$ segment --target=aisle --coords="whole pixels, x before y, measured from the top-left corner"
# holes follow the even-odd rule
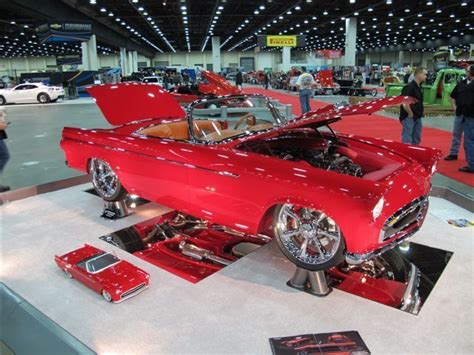
[[[375,137],[397,141],[400,141],[401,127],[400,123],[396,120],[379,115],[375,114],[371,115],[365,115],[349,116],[338,122],[332,125],[338,132]],[[441,159],[438,165],[438,172],[460,182],[474,187],[474,175],[460,172],[457,170],[463,166],[467,165],[465,158],[463,145],[461,147],[458,161],[447,162]],[[422,145],[440,149],[443,153],[443,157],[448,154],[452,136],[450,132],[424,126],[422,136]],[[268,90],[253,87],[244,89],[248,93],[254,93],[263,94],[271,97],[285,104],[293,104],[293,112],[298,116],[301,112],[298,96],[273,90]],[[314,99],[311,102],[312,109],[320,108],[328,104]]]

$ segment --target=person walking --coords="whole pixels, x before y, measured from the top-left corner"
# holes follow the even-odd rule
[[[270,81],[270,76],[268,72],[265,72],[264,77],[264,87],[267,91],[268,90]]]
[[[474,65],[470,65],[466,71],[466,79],[458,83],[451,93],[450,98],[456,116],[454,122],[452,143],[449,155],[444,158],[448,161],[456,160],[463,132],[464,130],[464,146],[466,158],[468,165],[459,169],[459,171],[469,173],[474,173]]]
[[[237,88],[242,89],[243,81],[243,74],[240,69],[238,69],[235,80]]]
[[[299,76],[296,82],[296,87],[299,93],[299,96],[302,114],[311,111],[310,103],[310,99],[312,95],[312,90],[316,83],[313,76],[306,72],[306,67],[302,67],[302,72]]]
[[[4,141],[7,139],[6,129],[8,126],[6,119],[6,114],[4,109],[0,107],[0,174],[2,174],[4,168],[10,157],[8,149]],[[9,186],[0,184],[0,193],[5,192],[10,190]]]
[[[402,104],[400,110],[400,114],[399,118],[402,124],[402,142],[406,144],[418,145],[421,141],[422,125],[422,119],[424,111],[423,98],[423,91],[420,85],[426,80],[427,70],[421,67],[415,70],[414,75],[414,79],[403,88],[401,95],[406,96],[410,96],[416,99],[418,101],[410,105],[406,104]]]

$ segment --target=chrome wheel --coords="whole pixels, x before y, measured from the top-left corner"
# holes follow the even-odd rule
[[[108,302],[111,302],[112,301],[112,297],[111,296],[107,291],[103,290],[102,293],[103,298]]]
[[[41,103],[45,103],[49,102],[49,98],[47,94],[40,94],[38,97],[39,102]]]
[[[92,177],[92,182],[94,187],[101,197],[106,198],[111,198],[116,195],[120,187],[119,181],[117,176],[108,163],[100,159],[92,159],[90,165],[90,173]]]
[[[290,204],[281,205],[275,212],[274,221],[274,233],[277,239],[279,245],[285,255],[299,266],[313,270],[317,270],[332,266],[339,261],[344,244],[343,238],[340,229],[333,219],[328,216],[323,212],[308,208],[300,207]]]

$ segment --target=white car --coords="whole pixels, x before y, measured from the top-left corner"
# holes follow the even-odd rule
[[[0,105],[12,103],[27,103],[38,102],[43,104],[56,101],[60,98],[64,98],[64,88],[57,86],[49,86],[39,83],[23,83],[11,88],[4,89],[0,89]]]
[[[158,85],[162,85],[162,78],[158,76],[147,76],[149,77],[145,77],[142,79],[142,83],[145,83]]]

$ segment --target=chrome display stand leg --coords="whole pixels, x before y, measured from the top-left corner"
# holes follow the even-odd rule
[[[132,214],[132,213],[129,209],[126,203],[126,200],[121,200],[119,201],[110,202],[108,201],[104,201],[104,208],[103,212],[101,216],[102,217],[106,219],[114,220],[118,219],[123,218]]]
[[[298,267],[297,267],[295,272],[293,276],[286,284],[291,287],[308,293],[319,297],[323,297],[328,295],[332,290],[328,285],[327,279],[324,271],[311,271]]]

